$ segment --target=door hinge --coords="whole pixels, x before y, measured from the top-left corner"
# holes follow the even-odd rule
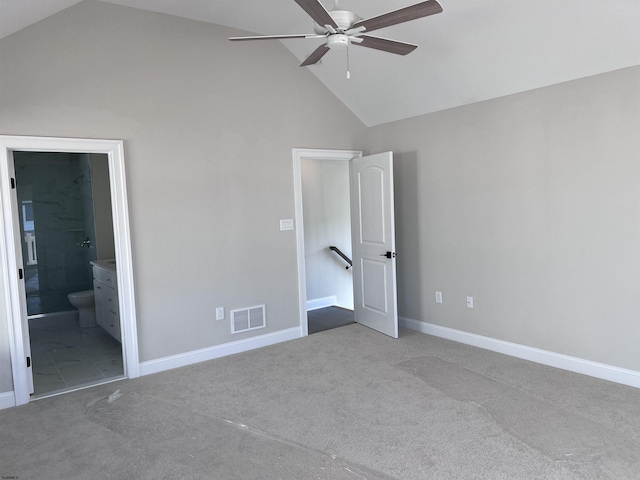
[[[22,280],[24,278],[23,269],[19,268],[18,271],[19,275],[19,279]]]
[[[30,357],[26,357],[26,362],[27,368],[30,368],[31,366],[31,359]]]
[[[12,178],[10,180],[11,185],[11,189],[15,189],[16,187],[15,180],[16,179]]]

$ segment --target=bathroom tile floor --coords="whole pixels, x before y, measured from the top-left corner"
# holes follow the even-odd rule
[[[30,328],[30,332],[34,387],[34,396],[45,395],[88,384],[99,383],[112,378],[121,377],[124,373],[121,344],[112,337],[100,327],[84,328],[64,326]]]

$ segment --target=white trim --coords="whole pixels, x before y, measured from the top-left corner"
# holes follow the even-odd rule
[[[9,136],[0,135],[0,192],[2,196],[2,214],[0,218],[0,269],[2,270],[4,293],[6,300],[5,312],[10,345],[15,404],[20,405],[29,403],[28,371],[25,364],[25,350],[23,344],[24,334],[21,323],[22,310],[26,316],[25,299],[21,292],[17,271],[22,265],[22,257],[19,246],[14,239],[16,224],[11,200],[10,177],[14,150],[44,152],[102,153],[108,156],[114,230],[115,251],[118,268],[119,309],[121,316],[121,326],[125,373],[128,378],[139,377],[138,346],[131,245],[123,145],[123,141],[45,137]]]
[[[0,137],[0,193],[1,199],[0,220],[0,271],[2,275],[2,279],[5,308],[4,312],[6,329],[8,335],[12,374],[14,399],[13,405],[20,405],[28,402],[30,389],[27,372],[24,361],[26,355],[23,338],[23,329],[20,297],[21,293],[18,283],[18,269],[22,261],[9,261],[9,257],[16,259],[15,255],[8,252],[15,252],[14,218],[12,212],[13,203],[9,183],[11,179],[8,150],[2,146],[2,137]]]
[[[404,317],[399,317],[400,323],[402,327],[465,344],[557,368],[633,387],[640,388],[640,372],[600,363],[510,342],[500,340],[433,324]]]
[[[125,373],[127,378],[139,378],[139,360],[133,267],[130,224],[128,210],[128,202],[123,143],[122,141],[114,141],[114,149],[109,154],[109,171],[112,202],[112,208],[117,275],[119,308],[121,327],[121,339],[123,348]]]
[[[86,389],[104,385],[124,380],[128,377],[122,376],[117,377],[109,378],[102,381],[92,382],[76,386],[60,391],[55,391],[51,393],[43,394],[32,398],[31,401],[36,401],[54,397]]]
[[[337,305],[337,296],[329,296],[315,299],[307,300],[306,303],[307,307],[307,311],[311,311],[323,308],[325,308]]]
[[[144,362],[140,363],[140,375],[147,375],[190,365],[202,362],[275,344],[299,338],[301,337],[301,329],[297,327],[292,328],[224,344]]]
[[[10,408],[12,408],[16,406],[15,399],[15,395],[13,391],[8,391],[10,392],[4,392],[0,393],[0,410]]]
[[[354,158],[362,156],[362,151],[343,150],[309,149],[297,148],[292,149],[293,163],[295,215],[297,253],[298,281],[298,296],[301,336],[308,336],[307,309],[305,256],[304,243],[303,198],[302,193],[301,161],[303,158],[308,159],[348,161]]]

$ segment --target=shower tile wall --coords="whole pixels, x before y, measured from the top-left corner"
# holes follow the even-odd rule
[[[37,264],[31,266],[25,257],[25,269],[28,311],[30,315],[75,309],[68,303],[67,294],[76,291],[92,289],[92,273],[89,261],[96,260],[94,216],[92,202],[91,173],[89,155],[85,154],[26,152],[14,152],[18,201],[21,221],[21,232],[23,243],[23,251],[26,256],[25,229],[33,228],[36,240]],[[25,222],[24,211],[21,205],[30,202],[33,210],[33,224]]]

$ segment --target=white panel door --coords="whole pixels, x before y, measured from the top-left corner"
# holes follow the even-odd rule
[[[393,156],[391,151],[370,156],[356,158],[351,161],[351,202],[354,292],[354,305],[355,321],[394,338],[398,338],[395,237],[393,191]]]
[[[16,256],[15,260],[19,274],[18,290],[20,298],[14,300],[13,304],[15,312],[20,314],[19,320],[22,333],[22,358],[24,358],[26,369],[26,381],[28,393],[33,395],[34,391],[32,361],[28,316],[26,302],[26,285],[25,272],[23,262],[22,248],[25,248],[19,224],[13,225],[13,241],[15,246]],[[13,158],[7,162],[9,177],[14,180],[10,192],[12,215],[14,221],[19,223],[20,217],[18,211],[19,208],[15,180],[15,164]]]

